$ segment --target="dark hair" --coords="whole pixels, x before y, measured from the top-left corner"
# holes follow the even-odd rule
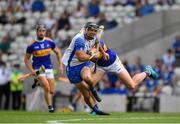
[[[36,31],[38,31],[40,29],[46,29],[46,26],[42,24],[38,24],[40,25],[36,25]]]

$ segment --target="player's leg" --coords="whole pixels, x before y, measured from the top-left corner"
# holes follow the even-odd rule
[[[46,69],[46,73],[45,71],[46,75],[46,77],[49,83],[50,91],[51,94],[54,94],[55,90],[55,81],[53,71],[53,69]]]
[[[91,70],[91,68],[86,66],[87,67],[83,67],[81,71],[81,76],[84,81],[88,84],[89,88],[93,95],[96,99],[99,103],[101,100],[102,100],[99,95],[95,87],[93,86],[95,86],[95,82],[94,82]]]
[[[51,111],[52,105],[52,101],[50,91],[49,83],[45,75],[46,74],[42,75],[41,75],[38,77],[40,84],[44,90],[44,97],[46,102],[48,106],[49,112],[53,112]],[[54,108],[53,111],[54,113]]]
[[[148,76],[152,77],[153,79],[157,79],[158,75],[157,74],[152,68],[148,68],[143,72],[136,74],[131,78],[131,77],[125,68],[123,67],[121,71],[121,72],[118,73],[118,77],[123,81],[128,88],[133,89],[137,87],[138,85],[142,83],[144,79]]]
[[[147,66],[145,71],[137,74],[135,75],[131,78],[130,74],[128,72],[122,64],[119,58],[117,57],[116,61],[113,64],[106,68],[107,69],[110,71],[117,73],[118,76],[121,80],[129,89],[133,89],[137,87],[140,83],[142,83],[144,79],[148,76],[152,76],[155,80],[158,76],[157,74],[151,67]]]
[[[144,72],[137,74],[132,78],[131,77],[127,71],[123,66],[122,69],[118,74],[119,79],[121,79],[121,80],[129,89],[133,89],[137,87],[136,86],[140,84],[146,77],[146,73]]]
[[[86,84],[83,80],[82,82],[75,84],[77,88],[78,88],[82,95],[84,99],[84,100],[89,107],[93,110],[94,113],[95,111],[95,114],[102,115],[109,115],[109,113],[107,113],[100,111],[95,101],[95,99],[93,99],[93,97],[92,93],[89,89],[87,83]]]
[[[55,92],[55,81],[53,71],[52,69],[46,69],[46,73],[45,71],[46,75],[46,79],[47,78],[50,90],[50,94],[51,100],[52,98],[52,97]],[[54,107],[52,105],[52,100],[51,101],[51,106],[49,106],[49,112],[54,112]]]

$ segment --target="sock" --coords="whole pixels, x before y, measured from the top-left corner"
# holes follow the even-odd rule
[[[94,112],[98,112],[99,110],[98,106],[97,105],[96,103],[93,108],[92,108]]]
[[[95,87],[90,87],[90,89],[92,92],[96,92],[96,91]]]
[[[54,108],[52,106],[52,105],[48,105],[48,109]]]

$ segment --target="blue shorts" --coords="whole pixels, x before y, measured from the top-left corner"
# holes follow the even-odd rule
[[[67,76],[71,83],[75,84],[81,82],[82,80],[81,75],[81,71],[83,67],[90,67],[91,66],[91,62],[85,62],[85,63],[75,66],[69,67],[71,66],[67,66],[66,68],[66,72]]]

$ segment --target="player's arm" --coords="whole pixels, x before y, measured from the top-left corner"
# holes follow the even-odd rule
[[[27,53],[26,53],[24,57],[24,62],[26,66],[30,71],[32,74],[32,75],[36,75],[36,73],[32,66],[30,62],[31,54]]]
[[[96,42],[95,47],[96,48],[103,54],[103,58],[106,60],[107,60],[109,59],[109,55],[105,52],[100,42]]]
[[[79,39],[76,39],[74,47],[76,48],[74,48],[75,50],[75,54],[78,60],[82,62],[91,60],[93,58],[97,56],[92,57],[92,55],[87,54],[84,50],[85,46],[84,42],[81,38],[77,38]]]
[[[57,47],[56,46],[53,50],[53,51],[56,55],[58,62],[59,66],[59,70],[60,74],[63,74],[63,65],[61,61],[62,55],[61,54],[61,50]]]
[[[87,61],[89,61],[91,59],[91,55],[86,54],[84,51],[79,50],[75,52],[76,57],[77,55],[78,60],[82,62]]]

